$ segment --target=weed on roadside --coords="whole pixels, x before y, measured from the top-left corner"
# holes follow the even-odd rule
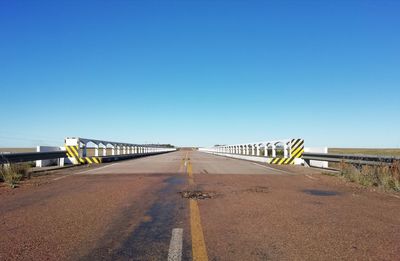
[[[364,186],[374,186],[382,188],[388,191],[400,191],[400,162],[395,162],[389,165],[367,166],[369,165],[357,166],[342,162],[340,165],[340,175],[347,180],[353,182],[360,184]]]
[[[28,171],[29,169],[29,165],[25,164],[5,164],[0,166],[0,177],[2,181],[9,185],[11,188],[15,188],[21,180],[21,179],[26,178],[30,178],[30,175]]]

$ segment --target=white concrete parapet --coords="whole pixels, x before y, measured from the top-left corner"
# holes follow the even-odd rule
[[[304,139],[283,139],[281,140],[267,141],[253,142],[240,144],[216,146],[211,148],[199,148],[199,151],[231,157],[240,158],[274,164],[304,164],[302,157],[304,150]]]
[[[64,166],[64,164],[66,164],[71,163],[69,159],[67,158],[58,158],[60,159],[41,160],[36,160],[36,167],[43,167],[56,165],[60,166]],[[65,147],[51,146],[37,146],[36,152],[44,152],[61,151],[65,151]]]
[[[322,153],[327,154],[328,152],[328,147],[305,147],[304,151],[306,152],[313,153]],[[310,167],[327,168],[329,167],[329,165],[327,161],[310,160],[309,163]]]
[[[107,153],[107,148],[111,148],[111,156],[126,155],[149,154],[155,154],[173,151],[177,149],[158,145],[150,144],[135,144],[92,139],[76,137],[66,137],[65,140],[65,147],[67,151],[68,158],[75,164],[88,163],[101,163],[101,157],[99,157],[99,148],[102,148],[102,156],[104,157],[108,156]],[[95,152],[93,157],[88,157],[87,152],[88,144],[95,144],[93,145]]]

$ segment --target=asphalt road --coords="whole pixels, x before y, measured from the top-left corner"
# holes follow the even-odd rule
[[[98,166],[84,167],[59,171],[51,175],[34,178],[24,183],[17,189],[0,188],[0,260],[180,260],[273,260],[400,260],[400,198],[395,195],[371,190],[347,183],[336,177],[321,175],[318,171],[296,167],[274,167],[192,151],[179,151],[171,153]]]

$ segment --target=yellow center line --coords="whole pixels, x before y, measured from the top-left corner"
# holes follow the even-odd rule
[[[204,237],[203,231],[201,223],[200,213],[197,201],[193,199],[190,199],[190,216],[192,243],[192,256],[194,261],[208,261],[208,257]],[[192,165],[189,159],[187,166],[187,171],[189,178],[189,184],[192,185],[194,184]]]
[[[200,214],[198,205],[196,200],[192,199],[190,199],[190,208],[191,224],[192,246],[192,252],[193,260],[196,261],[208,261],[208,259],[206,247],[203,232],[200,218]]]
[[[184,158],[183,157],[181,163],[181,167],[182,169],[184,165],[186,168],[186,161],[188,157],[188,153],[187,151]]]
[[[190,185],[194,185],[194,180],[193,178],[192,165],[190,161],[187,164],[187,170],[189,178],[189,183]]]

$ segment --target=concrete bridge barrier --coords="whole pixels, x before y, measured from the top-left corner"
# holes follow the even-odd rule
[[[65,138],[65,147],[68,159],[74,164],[97,164],[114,159],[132,158],[140,156],[145,156],[159,154],[174,151],[177,149],[151,144],[134,144],[117,142],[75,137],[71,138]],[[90,143],[94,148],[94,156],[88,156],[87,150]],[[111,155],[107,155],[109,150],[111,150]],[[101,150],[101,156],[99,155]]]
[[[302,158],[304,151],[304,140],[297,138],[295,139],[287,139],[271,141],[265,141],[231,145],[222,145],[209,148],[199,148],[199,151],[235,158],[243,159],[281,165],[286,164],[294,164],[299,165],[304,163]]]

